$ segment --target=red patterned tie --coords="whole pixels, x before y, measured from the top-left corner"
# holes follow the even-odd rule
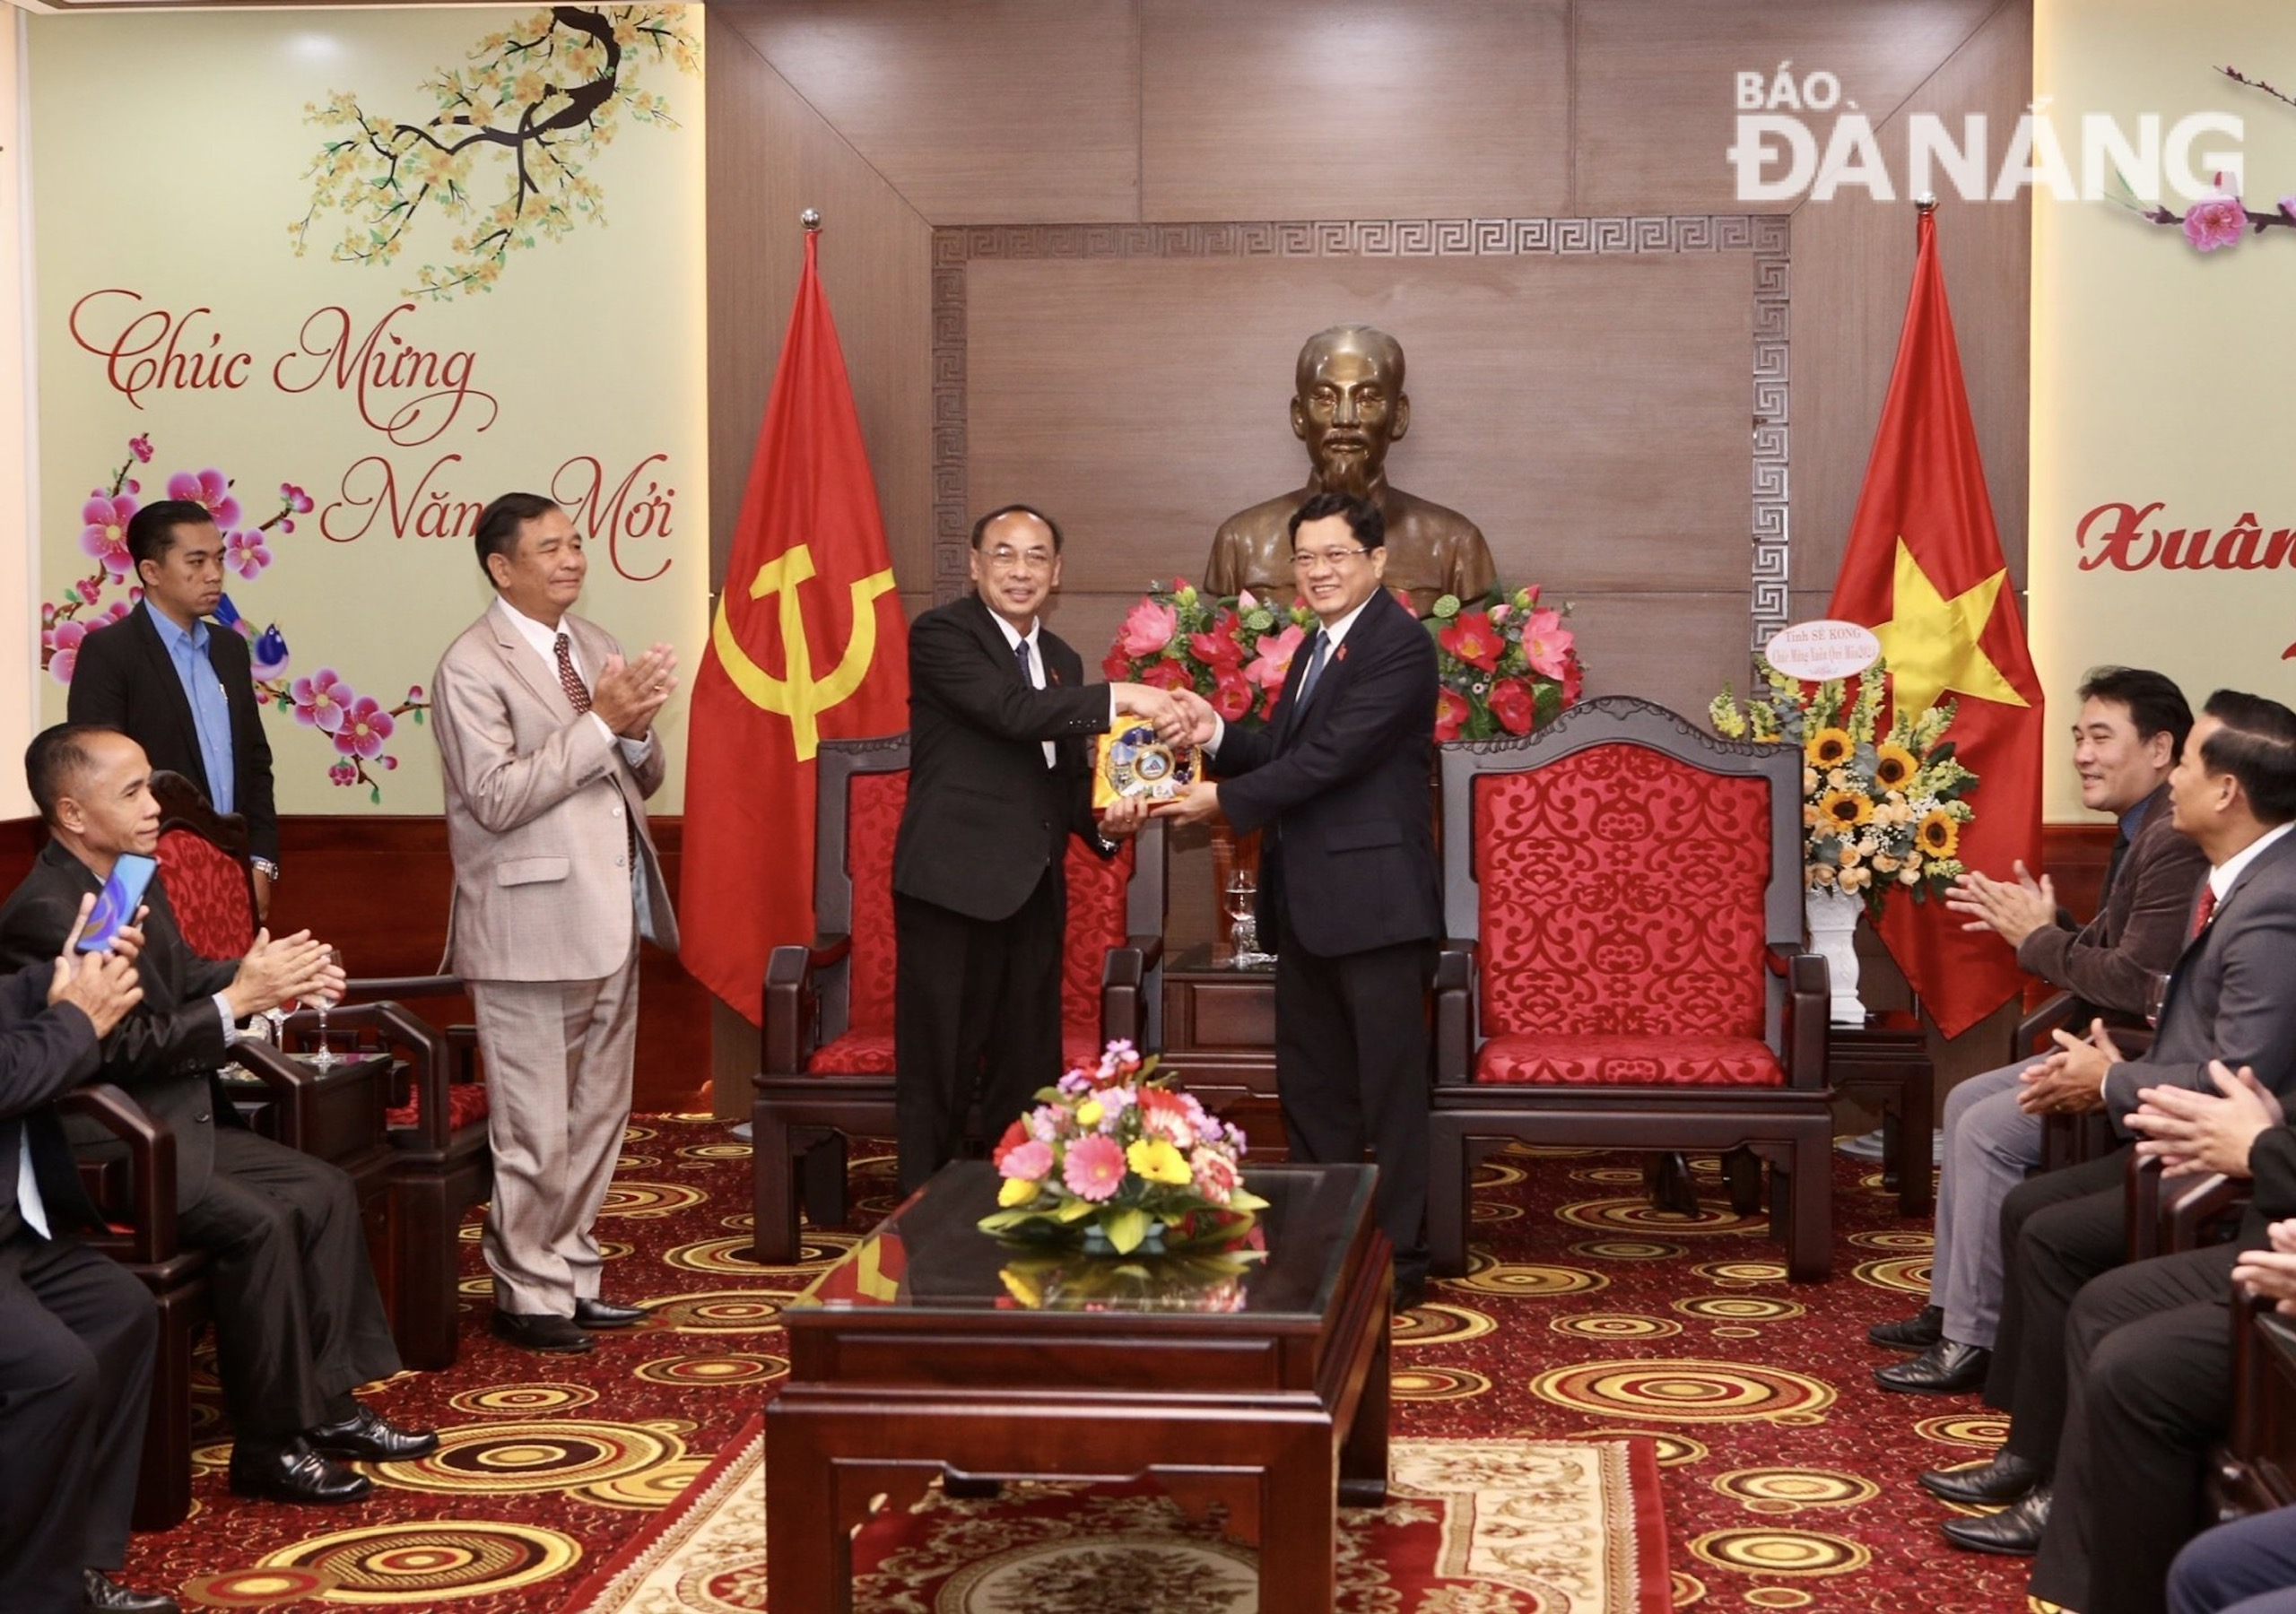
[[[554,647],[558,672],[562,689],[578,715],[589,713],[592,706],[591,694],[571,662],[570,636],[561,630],[556,637]]]
[[[2205,884],[2196,910],[2191,934],[2192,939],[2197,940],[2205,930],[2217,905],[2217,895],[2213,884]]]

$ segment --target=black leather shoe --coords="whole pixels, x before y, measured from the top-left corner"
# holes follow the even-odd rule
[[[177,1600],[163,1594],[135,1592],[114,1584],[105,1573],[93,1567],[83,1569],[85,1608],[91,1614],[181,1614]]]
[[[547,1314],[517,1314],[497,1309],[491,1314],[491,1329],[495,1335],[522,1348],[544,1353],[578,1354],[593,1350],[595,1341],[570,1319]]]
[[[1872,1344],[1885,1348],[1918,1352],[1926,1350],[1943,1339],[1943,1310],[1939,1306],[1928,1305],[1912,1317],[1877,1324],[1868,1330],[1866,1337]]]
[[[1416,1309],[1425,1303],[1426,1281],[1424,1278],[1405,1279],[1398,1278],[1395,1283],[1391,1308],[1393,1314],[1398,1315]]]
[[[1947,1502],[1968,1506],[2007,1505],[2028,1494],[2042,1479],[2039,1466],[2004,1449],[1981,1468],[1923,1471],[1917,1480],[1929,1493]]]
[[[235,1494],[292,1504],[337,1504],[363,1500],[372,1490],[372,1481],[312,1449],[300,1436],[283,1447],[251,1450],[243,1444],[235,1445],[230,1462],[229,1488]]]
[[[2002,1556],[2032,1556],[2039,1549],[2049,1510],[2049,1487],[2039,1486],[2019,1502],[1997,1513],[1977,1518],[1954,1519],[1944,1522],[1941,1527],[1947,1539],[1955,1546],[1967,1550]]]
[[[1874,1377],[1882,1388],[1893,1392],[1943,1394],[1968,1393],[1980,1388],[1985,1381],[1992,1353],[1989,1349],[1943,1339],[1911,1359],[1874,1369]]]
[[[643,1307],[620,1306],[596,1298],[577,1298],[572,1321],[580,1327],[587,1329],[613,1329],[631,1326],[644,1320],[648,1315]]]
[[[403,1461],[428,1454],[439,1447],[438,1436],[430,1431],[403,1429],[390,1424],[364,1404],[359,1404],[352,1417],[312,1427],[305,1432],[305,1439],[311,1447],[335,1456],[374,1462]]]

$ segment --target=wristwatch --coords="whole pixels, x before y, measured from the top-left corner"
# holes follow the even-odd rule
[[[280,868],[277,863],[262,857],[251,857],[249,861],[252,868],[265,875],[267,880],[276,884],[280,879]]]

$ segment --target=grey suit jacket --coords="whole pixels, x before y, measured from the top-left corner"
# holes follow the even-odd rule
[[[2219,1058],[2235,1071],[2245,1064],[2286,1104],[2296,1099],[2296,834],[2290,834],[2257,855],[2219,902],[2206,930],[2187,944],[2175,969],[2154,1042],[2144,1056],[2111,1066],[2102,1090],[2116,1127],[2126,1132],[2126,1117],[2137,1105],[2137,1091],[2155,1085],[2213,1092],[2207,1063]]]
[[[634,837],[657,942],[674,951],[678,942],[674,913],[646,821],[643,802],[662,785],[667,769],[658,735],[649,736],[643,758],[633,767],[598,722],[577,712],[548,665],[501,612],[491,607],[448,647],[433,677],[432,729],[443,759],[446,816],[456,880],[446,968],[469,980],[534,981],[599,979],[617,972],[628,957],[636,922],[630,855]],[[570,613],[562,620],[587,677],[594,679],[619,646],[598,627]]]

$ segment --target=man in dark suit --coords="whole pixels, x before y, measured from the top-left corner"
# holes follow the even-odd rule
[[[1441,901],[1428,794],[1438,683],[1435,647],[1421,623],[1383,588],[1385,529],[1378,507],[1342,493],[1309,499],[1291,519],[1292,570],[1322,627],[1293,661],[1270,726],[1257,732],[1228,728],[1199,697],[1181,697],[1219,780],[1197,782],[1183,800],[1160,811],[1196,821],[1222,812],[1239,834],[1263,829],[1260,932],[1276,951],[1276,1052],[1280,1101],[1294,1160],[1360,1162],[1368,1142],[1378,1165],[1378,1217],[1395,1250],[1397,1306],[1418,1304],[1427,1271],[1423,1229],[1430,1069],[1426,1000],[1441,931]]]
[[[909,629],[911,774],[892,869],[896,939],[896,1115],[900,1187],[910,1192],[958,1154],[977,1083],[983,1132],[996,1137],[1061,1072],[1060,965],[1065,928],[1065,847],[1072,832],[1107,855],[1145,819],[1141,803],[1120,803],[1096,823],[1091,805],[1088,737],[1111,728],[1118,711],[1133,712],[1177,735],[1184,725],[1169,694],[1137,684],[1086,685],[1079,655],[1039,623],[1039,612],[1059,582],[1061,532],[1047,516],[1017,504],[984,516],[971,532],[971,594],[922,614]]]
[[[142,507],[129,521],[125,538],[145,597],[126,618],[85,638],[79,650],[68,694],[68,721],[117,729],[138,742],[153,768],[187,776],[220,812],[239,812],[247,821],[259,921],[267,912],[279,870],[272,756],[259,716],[248,644],[238,633],[205,620],[222,599],[225,541],[206,508],[195,501],[170,499]]]
[[[396,1373],[400,1365],[370,1264],[353,1186],[342,1170],[242,1128],[214,1077],[243,1018],[300,997],[341,993],[344,977],[307,932],[278,940],[261,931],[244,959],[219,963],[198,958],[183,941],[160,881],[149,885],[144,947],[136,964],[145,999],[105,1040],[103,1072],[175,1134],[180,1238],[210,1253],[218,1369],[235,1438],[229,1479],[233,1491],[291,1502],[341,1502],[365,1497],[372,1483],[333,1458],[385,1461],[420,1455],[436,1446],[435,1436],[395,1428],[352,1396],[354,1386]],[[0,961],[15,968],[57,954],[84,897],[98,891],[121,854],[152,854],[160,818],[141,748],[116,731],[65,725],[42,732],[26,752],[27,782],[51,835],[31,872],[0,908]]]
[[[144,1287],[115,1263],[79,1244],[71,1230],[97,1223],[80,1186],[52,1100],[99,1070],[100,1042],[142,998],[134,960],[141,932],[124,930],[109,951],[74,952],[91,898],[83,905],[60,958],[0,977],[0,1607],[30,1614],[175,1614],[175,1600],[122,1588],[106,1573],[124,1563],[144,1431],[156,1329],[156,1308]]]
[[[1987,1382],[1987,1400],[2013,1414],[2009,1440],[1993,1462],[1976,1471],[1925,1473],[1923,1486],[1952,1501],[2016,1503],[1999,1514],[1948,1521],[1943,1529],[1957,1547],[2001,1554],[2046,1553],[2033,1583],[2038,1595],[2097,1614],[2118,1593],[2144,1582],[2156,1601],[2172,1552],[2191,1530],[2173,1484],[2129,1473],[2099,1485],[2074,1429],[2075,1376],[2090,1347],[2134,1317],[2192,1300],[2187,1283],[2222,1290],[2231,1253],[2222,1248],[2140,1263],[2085,1291],[2083,1286],[2123,1264],[2126,1150],[2032,1179],[2010,1193],[2001,1211],[2003,1246],[2012,1253],[2000,1340]],[[2218,690],[2190,733],[2170,785],[2174,820],[2209,857],[2210,873],[2199,891],[2151,1049],[2126,1061],[2101,1028],[2084,1042],[2064,1034],[2032,1089],[2039,1105],[2078,1109],[2099,1098],[2120,1132],[2154,1130],[2156,1115],[2216,1114],[2207,1094],[2263,1109],[2296,1093],[2296,997],[2285,985],[2296,950],[2296,711],[2257,696]],[[2092,1504],[2134,1485],[2149,1526],[2132,1519],[2114,1540],[2111,1575],[2091,1586],[2086,1553]],[[2221,1313],[2213,1337],[2230,1338]]]
[[[2186,940],[2186,922],[2208,863],[2197,845],[2175,827],[2166,783],[2194,720],[2183,694],[2165,675],[2144,670],[2109,667],[2092,672],[2082,685],[2072,751],[2083,806],[2115,814],[2118,830],[2096,918],[2078,930],[2062,922],[2048,877],[2034,880],[2020,863],[2013,880],[1995,880],[1975,871],[1962,876],[1947,903],[2013,947],[2023,968],[2078,998],[2068,1023],[2085,1029],[2097,1018],[2117,1026],[2143,1026],[2153,982],[2173,967]],[[2001,1202],[2042,1159],[2043,1120],[2024,1107],[2030,1057],[1957,1083],[1947,1100],[1929,1304],[1910,1318],[1878,1324],[1867,1332],[1873,1343],[1920,1354],[1874,1370],[1885,1390],[1935,1393],[1964,1393],[1983,1384],[1996,1340],[2004,1280],[2004,1254],[1996,1239]]]

